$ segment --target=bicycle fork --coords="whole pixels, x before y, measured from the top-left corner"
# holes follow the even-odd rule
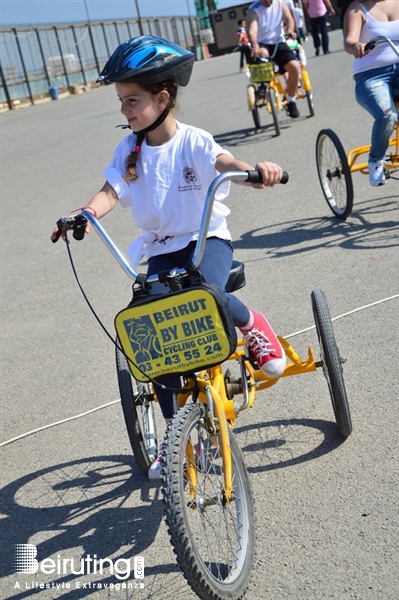
[[[215,446],[219,446],[216,440],[218,437],[223,468],[223,478],[224,488],[221,499],[223,503],[230,503],[233,499],[232,470],[232,466],[231,453],[229,439],[229,426],[226,417],[223,400],[217,390],[207,382],[199,382],[199,401],[206,405],[206,424],[207,430]],[[196,471],[193,458],[193,450],[191,446],[186,448],[189,465],[187,473],[191,494],[195,496],[196,482]],[[199,457],[199,461],[203,460],[203,457]]]

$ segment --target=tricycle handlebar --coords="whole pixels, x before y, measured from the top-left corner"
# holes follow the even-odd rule
[[[384,36],[377,36],[368,42],[365,46],[365,52],[369,52],[373,50],[378,44],[383,43],[388,43],[397,55],[399,58],[399,50],[395,47],[394,43],[395,42],[390,39]]]
[[[83,209],[81,213],[74,217],[63,217],[57,221],[59,236],[64,228],[72,228],[74,239],[83,239],[86,223],[89,222],[95,230],[111,253],[128,276],[135,281],[139,275],[131,266],[126,258],[115,244],[99,221],[90,210]],[[213,205],[217,189],[227,181],[246,181],[252,183],[262,183],[262,175],[256,170],[250,171],[229,171],[218,176],[211,184],[208,189],[199,230],[199,234],[193,258],[193,263],[194,267],[198,267],[201,261],[203,254],[211,217]],[[159,281],[159,275],[155,274],[147,277],[148,285]],[[186,275],[186,270],[183,268],[176,268],[171,275]],[[289,176],[287,172],[284,172],[280,183],[284,184],[288,182]],[[54,243],[59,239],[53,239]]]

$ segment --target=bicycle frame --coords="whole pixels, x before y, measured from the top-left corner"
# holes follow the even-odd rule
[[[368,174],[368,162],[366,161],[356,164],[360,156],[369,154],[371,146],[370,144],[358,147],[351,150],[347,153],[347,160],[351,173],[360,172],[364,174]],[[392,152],[388,152],[384,161],[387,171],[399,168],[399,123],[395,129],[393,137],[389,140],[389,148],[392,148]]]
[[[231,461],[228,443],[227,427],[234,428],[234,423],[240,412],[252,406],[256,397],[256,393],[276,384],[279,379],[270,379],[261,370],[254,368],[244,352],[243,341],[239,340],[235,352],[224,363],[200,372],[196,378],[196,385],[199,391],[197,400],[207,405],[209,417],[212,421],[211,426],[215,432],[220,433],[225,482],[225,501],[228,503],[232,489],[231,470]],[[291,345],[282,336],[277,337],[284,348],[287,357],[290,362],[281,377],[286,377],[314,371],[320,366],[321,362],[315,362],[312,348],[309,345],[307,361],[302,361]],[[223,368],[229,361],[239,361],[241,370],[241,378],[232,382],[226,382]],[[183,392],[193,388],[189,378],[181,393],[177,398],[178,408],[183,408],[191,392]],[[235,395],[243,396],[243,402],[239,403],[234,399]],[[195,489],[194,481],[190,479],[195,474],[189,473],[189,480]]]
[[[266,89],[271,88],[275,91],[276,97],[277,108],[280,113],[288,102],[286,88],[284,82],[284,77],[277,71],[273,80],[268,82],[263,83]],[[310,92],[312,89],[308,72],[305,66],[301,64],[301,74],[302,84],[301,88],[298,88],[296,96],[297,99],[302,99],[306,98],[306,92]],[[266,95],[265,99],[260,99],[258,105],[259,109],[265,106],[270,114],[271,111],[270,103]],[[259,82],[252,85],[255,85],[259,88]],[[305,92],[303,94],[302,87]]]
[[[278,105],[278,109],[281,110],[288,102],[287,96],[287,92],[283,81],[284,77],[278,71],[275,75],[275,79],[268,84],[274,89],[276,93],[276,97]],[[298,88],[296,95],[296,99],[302,99],[306,98],[306,92],[310,92],[312,89],[308,72],[306,69],[305,65],[301,65],[301,72],[302,86]],[[302,91],[302,87],[305,92],[305,95]],[[280,106],[278,101],[280,100]]]

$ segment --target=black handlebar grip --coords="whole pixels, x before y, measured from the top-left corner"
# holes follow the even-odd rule
[[[289,180],[289,176],[288,172],[283,171],[282,177],[279,183],[282,184],[286,184]]]
[[[366,52],[368,52],[374,49],[377,43],[374,39],[372,39],[365,45],[364,50]]]
[[[87,221],[87,219],[81,215],[77,215],[79,216],[75,217],[75,221],[73,225],[73,238],[78,241],[83,240],[84,236],[85,236],[85,232]]]
[[[257,170],[247,170],[248,178],[244,181],[246,181],[250,183],[262,183],[262,178],[261,173]],[[289,175],[287,172],[283,171],[282,177],[279,183],[283,184],[287,183],[289,179]]]

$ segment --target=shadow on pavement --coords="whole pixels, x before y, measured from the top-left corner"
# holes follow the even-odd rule
[[[80,560],[89,557],[107,558],[111,556],[114,566],[117,560],[126,566],[126,560],[142,554],[154,541],[163,517],[160,487],[151,482],[132,466],[132,458],[125,456],[95,456],[46,467],[12,482],[2,490],[2,508],[1,535],[4,554],[0,569],[1,578],[10,575],[28,581],[38,579],[37,575],[16,573],[12,554],[13,544],[35,543],[37,550],[37,560],[42,561],[50,557],[55,561],[60,557],[74,558],[75,563],[74,574],[69,569],[67,574],[53,574],[52,584],[71,582],[71,589],[54,595],[69,599],[82,598],[97,591],[92,589],[75,589],[75,582],[82,579]],[[179,567],[170,563],[144,569],[146,578],[164,573],[182,576]],[[115,576],[106,568],[107,575],[95,574],[95,582],[115,584]],[[21,591],[13,594],[13,599],[24,598],[44,590],[23,589],[21,584]],[[134,505],[130,498],[133,492],[140,490],[141,506]],[[77,548],[81,547],[80,556],[75,557]],[[36,542],[38,536],[46,541]]]
[[[387,219],[388,214],[395,212],[396,218],[398,206],[396,196],[367,201],[358,204],[351,218],[346,221],[340,221],[335,216],[328,217],[303,219],[296,221],[289,221],[268,227],[264,227],[246,232],[238,239],[234,241],[234,250],[260,248],[273,257],[278,258],[305,252],[311,252],[317,249],[331,246],[352,249],[373,249],[399,246],[399,219]],[[379,213],[385,217],[376,223],[375,218]],[[367,215],[373,215],[374,223],[367,220]]]

